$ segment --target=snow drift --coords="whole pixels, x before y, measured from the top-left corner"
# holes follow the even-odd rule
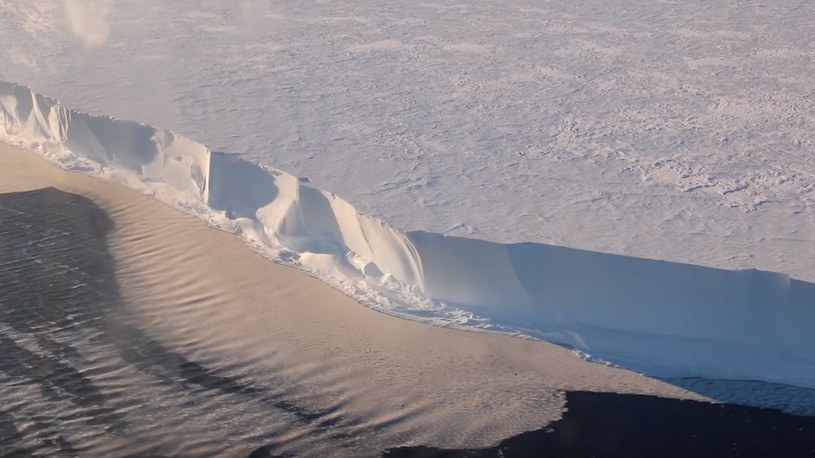
[[[815,285],[780,274],[755,270],[731,271],[532,243],[504,244],[419,231],[406,232],[356,210],[350,203],[291,174],[249,162],[233,155],[211,151],[205,146],[169,131],[142,124],[76,112],[19,84],[0,83],[0,140],[38,151],[59,165],[126,184],[201,217],[214,226],[238,232],[253,248],[278,260],[292,263],[348,292],[366,304],[394,314],[432,322],[519,333],[566,345],[596,358],[654,375],[760,380],[815,388]]]

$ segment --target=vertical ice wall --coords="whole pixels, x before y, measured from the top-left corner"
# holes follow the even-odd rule
[[[255,246],[298,253],[303,267],[331,282],[356,285],[348,290],[367,303],[381,293],[401,301],[405,311],[419,299],[413,293],[474,313],[492,324],[567,345],[616,364],[657,375],[764,380],[815,387],[815,285],[770,272],[723,270],[531,243],[509,245],[419,231],[404,232],[379,219],[361,214],[348,202],[284,172],[242,160],[238,156],[213,152],[203,145],[160,128],[72,111],[22,86],[0,82],[0,140],[39,151],[53,161],[67,168],[78,168],[152,193],[158,198],[189,211],[193,207],[209,212],[198,214],[211,222],[213,214],[240,227]]]

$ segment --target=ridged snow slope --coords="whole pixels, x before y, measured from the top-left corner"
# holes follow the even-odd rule
[[[382,220],[358,212],[350,203],[293,175],[209,149],[200,143],[152,126],[76,112],[19,84],[0,83],[0,140],[41,152],[46,158],[66,168],[80,170],[139,189],[181,209],[198,215],[214,226],[237,232],[256,250],[279,261],[293,264],[331,283],[369,305],[386,312],[440,324],[519,333],[566,345],[595,358],[654,375],[760,380],[815,388],[815,285],[780,274],[755,270],[732,271],[533,243],[503,244],[421,231],[403,231]]]

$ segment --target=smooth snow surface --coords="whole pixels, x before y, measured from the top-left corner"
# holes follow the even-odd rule
[[[419,231],[406,232],[357,211],[351,204],[294,176],[221,153],[164,129],[75,112],[22,86],[0,82],[0,140],[38,150],[48,158],[65,167],[79,169],[152,193],[158,198],[200,216],[219,227],[239,232],[250,245],[276,259],[298,265],[378,309],[437,322],[523,333],[570,346],[601,359],[655,375],[760,380],[815,387],[815,335],[810,329],[815,320],[815,284],[793,279],[787,275],[754,270],[730,271],[532,243],[504,244]]]
[[[1,0],[0,13],[0,80],[22,82],[79,110],[166,127],[222,151],[241,153],[251,160],[285,170],[347,199],[366,214],[383,216],[398,227],[503,242],[535,242],[728,269],[759,268],[815,282],[815,44],[815,1],[712,0],[708,1],[596,0],[434,1],[378,0],[297,2],[278,0]]]
[[[66,166],[94,171],[175,203],[219,226],[241,231],[257,250],[303,267],[378,308],[440,323],[524,333],[573,344],[590,354],[649,370],[668,363],[677,373],[782,379],[791,371],[811,381],[810,356],[793,365],[794,354],[815,355],[806,342],[814,295],[803,294],[815,277],[815,2],[718,0],[704,2],[627,0],[466,2],[187,0],[0,0],[0,80],[23,82],[82,111],[144,121],[182,134],[79,115],[49,122],[49,104],[38,105],[40,119],[16,133],[25,144],[47,137],[75,150],[72,156],[50,144],[48,154]],[[637,346],[605,331],[649,340],[642,362],[607,345]],[[762,303],[771,318],[793,325],[760,328],[776,337],[752,338]],[[729,270],[757,269],[779,273],[729,272],[643,261],[642,257]],[[677,339],[697,335],[674,352],[666,341],[648,335],[652,328]],[[6,109],[23,116],[27,106],[6,96]],[[117,143],[138,147],[135,156],[120,153]],[[185,137],[241,157],[215,153]],[[566,331],[568,322],[597,328]],[[625,278],[622,266],[645,275]],[[749,361],[752,350],[771,362]],[[741,364],[721,361],[735,351]],[[440,234],[497,242],[443,238]],[[743,352],[735,342],[751,340]],[[65,138],[61,124],[74,126]],[[591,250],[571,251],[542,244]],[[639,310],[633,318],[618,310]]]

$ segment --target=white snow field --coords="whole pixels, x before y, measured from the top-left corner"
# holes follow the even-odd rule
[[[653,2],[641,0],[570,2],[345,2],[0,0],[0,80],[22,82],[83,112],[108,114],[173,129],[168,130],[72,111],[21,86],[2,84],[2,139],[38,150],[55,162],[127,184],[207,219],[212,225],[239,232],[256,249],[278,260],[294,263],[380,310],[437,323],[525,334],[568,345],[599,359],[656,375],[760,380],[815,387],[815,142],[815,3],[794,1]]]

